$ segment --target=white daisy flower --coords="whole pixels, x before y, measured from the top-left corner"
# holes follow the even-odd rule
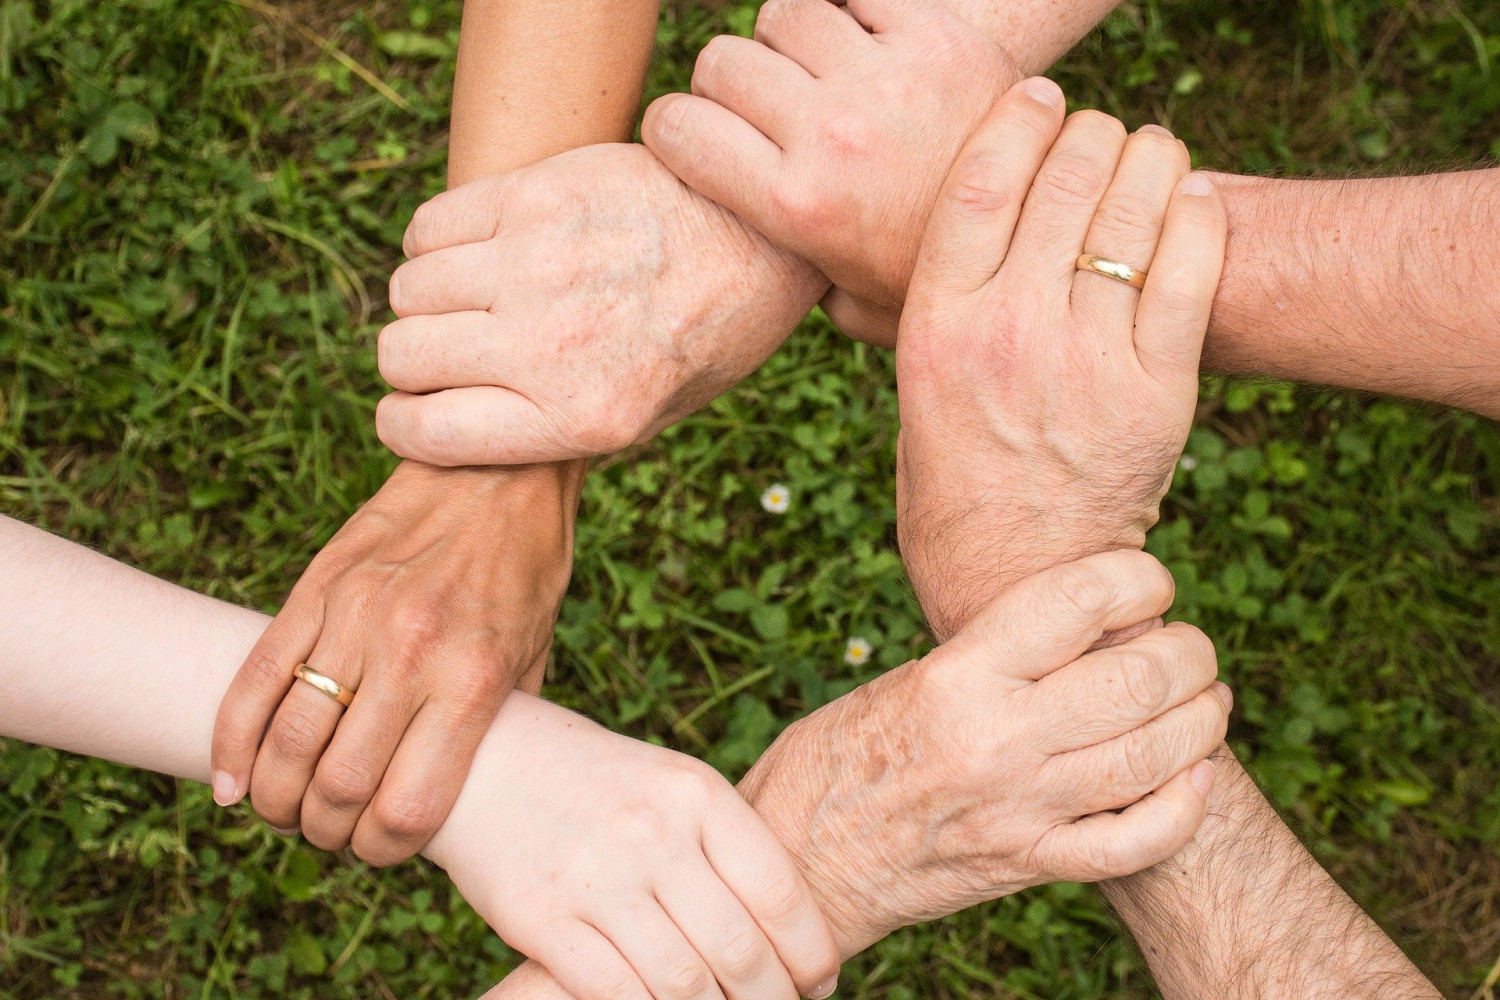
[[[785,513],[789,508],[791,500],[791,493],[787,486],[780,484],[773,484],[765,490],[761,496],[760,501],[763,508],[770,513],[779,514]]]
[[[1181,456],[1179,463],[1180,468],[1190,472],[1198,466],[1198,459],[1191,455],[1185,454]]]
[[[866,639],[856,636],[848,639],[844,656],[845,663],[854,666],[859,666],[868,661],[872,653],[872,646]]]

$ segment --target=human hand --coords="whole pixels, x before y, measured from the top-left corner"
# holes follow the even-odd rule
[[[1006,53],[942,4],[900,0],[851,0],[847,8],[824,0],[770,0],[759,10],[754,41],[735,36],[715,37],[700,53],[689,94],[668,94],[649,107],[642,124],[643,141],[689,186],[729,209],[778,245],[818,266],[835,287],[822,303],[830,316],[850,336],[891,345],[929,212],[958,150],[997,98],[1020,77]]]
[[[1202,823],[1214,769],[1205,760],[1224,737],[1232,698],[1216,677],[1214,644],[1192,625],[1174,623],[1113,647],[1084,654],[1104,636],[1166,612],[1174,592],[1170,574],[1148,554],[1122,551],[1100,554],[1037,574],[1011,586],[951,640],[924,658],[878,678],[788,728],[741,783],[741,791],[795,856],[847,954],[855,953],[901,926],[938,917],[1047,881],[1094,881],[1133,873],[1172,856]]]
[[[1190,173],[1186,148],[1163,130],[1149,126],[1128,138],[1118,121],[1096,112],[1078,112],[1063,125],[1063,101],[1053,85],[1038,78],[1018,85],[1001,99],[961,152],[932,214],[903,314],[896,358],[901,420],[897,473],[898,537],[913,585],[938,637],[951,634],[1010,581],[1089,553],[1142,546],[1189,431],[1197,397],[1198,358],[1224,255],[1226,224],[1222,202],[1205,176]],[[1085,250],[1150,273],[1141,292],[1123,282],[1075,268]]]
[[[463,896],[508,944],[544,965],[579,1000],[791,1000],[797,993],[823,998],[834,989],[839,956],[832,934],[791,858],[752,809],[716,771],[695,759],[615,734],[558,706],[518,693],[506,702],[474,760],[469,780],[442,829],[423,853],[446,870]]]
[[[472,754],[505,697],[516,685],[539,690],[556,615],[571,571],[573,521],[582,474],[580,467],[443,470],[407,463],[347,522],[312,562],[235,677],[220,706],[213,741],[214,791],[219,804],[235,803],[248,792],[257,811],[283,833],[299,827],[311,844],[334,851],[352,843],[356,854],[371,865],[393,864],[416,853],[439,826],[459,792]],[[348,709],[308,684],[293,681],[293,669],[302,662],[357,693]]]
[[[517,464],[606,454],[644,440],[732,386],[772,354],[827,286],[814,268],[774,248],[728,212],[687,188],[641,145],[594,145],[439,195],[419,209],[405,237],[408,260],[391,279],[391,306],[400,318],[381,331],[379,351],[381,374],[398,390],[380,403],[376,423],[382,440],[400,455],[440,465]]]
[[[1232,697],[1216,677],[1215,647],[1200,631],[1177,623],[1109,649],[1085,653],[1104,634],[1159,615],[1173,600],[1172,577],[1144,552],[1103,553],[1038,574],[1011,587],[951,641],[924,658],[886,674],[787,728],[739,787],[794,858],[834,931],[841,955],[849,957],[901,926],[934,918],[1049,880],[1094,880],[1134,873],[1178,852],[1203,820],[1215,766],[1204,761],[1223,737]],[[563,1000],[568,992],[528,963],[486,995],[486,1000]]]

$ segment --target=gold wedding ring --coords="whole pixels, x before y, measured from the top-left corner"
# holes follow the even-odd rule
[[[354,696],[354,692],[346,688],[331,678],[310,668],[305,662],[295,667],[294,674],[296,678],[305,682],[346,707],[351,706]]]
[[[1076,269],[1091,271],[1140,289],[1144,287],[1147,273],[1120,262],[1086,253],[1077,257]]]

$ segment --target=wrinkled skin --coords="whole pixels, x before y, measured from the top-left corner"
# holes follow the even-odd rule
[[[1191,427],[1198,390],[1198,361],[1223,258],[1226,226],[1222,203],[1206,180],[1191,193],[1179,187],[1190,170],[1186,149],[1164,130],[1144,130],[1128,137],[1118,121],[1090,110],[1063,119],[1062,93],[1042,79],[1009,90],[965,147],[934,211],[902,317],[896,360],[901,418],[897,473],[898,535],[912,582],[938,636],[951,634],[996,591],[1031,572],[1093,552],[1143,545]],[[1085,250],[1150,271],[1143,291],[1074,266]]]
[[[391,278],[391,303],[399,318],[380,333],[381,374],[398,390],[381,402],[376,421],[383,441],[399,454],[440,465],[526,463],[611,453],[641,441],[720,394],[757,368],[778,347],[826,286],[813,268],[775,249],[728,212],[688,189],[643,146],[594,145],[440,195],[420,208],[406,235],[407,262]]]
[[[693,95],[669,94],[654,102],[642,123],[643,140],[689,185],[733,211],[777,244],[817,265],[835,286],[822,304],[851,337],[891,345],[929,212],[958,150],[997,98],[1020,78],[1009,56],[983,34],[942,5],[876,0],[840,7],[823,0],[771,0],[760,9],[754,41],[727,35],[713,39],[700,55],[693,79]]]
[[[1213,643],[1190,625],[1172,625],[1111,649],[1085,653],[1105,633],[1159,615],[1173,600],[1172,578],[1152,557],[1139,552],[1113,552],[1038,574],[1009,589],[949,644],[841,698],[786,729],[740,785],[740,791],[787,847],[833,929],[842,955],[850,957],[900,926],[933,918],[1048,880],[1105,878],[1138,870],[1174,854],[1202,823],[1214,770],[1204,759],[1223,737],[1232,698],[1217,681]],[[569,995],[535,963],[525,964],[486,997],[558,1000]]]

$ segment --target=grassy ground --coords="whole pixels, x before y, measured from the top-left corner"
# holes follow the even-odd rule
[[[272,610],[316,549],[390,469],[369,419],[380,389],[371,350],[402,228],[417,204],[440,186],[457,9],[447,0],[261,6],[256,0],[0,1],[0,508],[212,595]],[[1152,543],[1181,581],[1181,613],[1210,630],[1240,699],[1233,739],[1300,835],[1454,998],[1474,994],[1500,956],[1500,446],[1495,426],[1453,413],[1286,386],[1209,381],[1189,454]],[[578,570],[560,628],[550,694],[630,733],[699,753],[736,775],[789,719],[923,649],[921,622],[892,549],[894,405],[890,361],[811,322],[743,388],[591,479],[579,534]],[[495,979],[514,961],[430,868],[376,872],[272,836],[243,812],[219,813],[203,789],[12,743],[0,748],[0,997],[466,997]],[[1296,173],[1420,170],[1500,156],[1500,0],[1311,0],[1233,5],[1149,0],[1123,9],[1059,68],[1074,103],[1173,126],[1213,168]],[[1056,885],[897,935],[850,965],[845,997],[1137,998],[1152,995],[1141,959],[1088,888]],[[750,28],[754,4],[667,2],[651,90],[684,86],[695,50],[713,33]],[[756,502],[772,481],[792,486],[792,508],[778,518]],[[840,659],[849,635],[869,638],[877,653],[862,669]]]

